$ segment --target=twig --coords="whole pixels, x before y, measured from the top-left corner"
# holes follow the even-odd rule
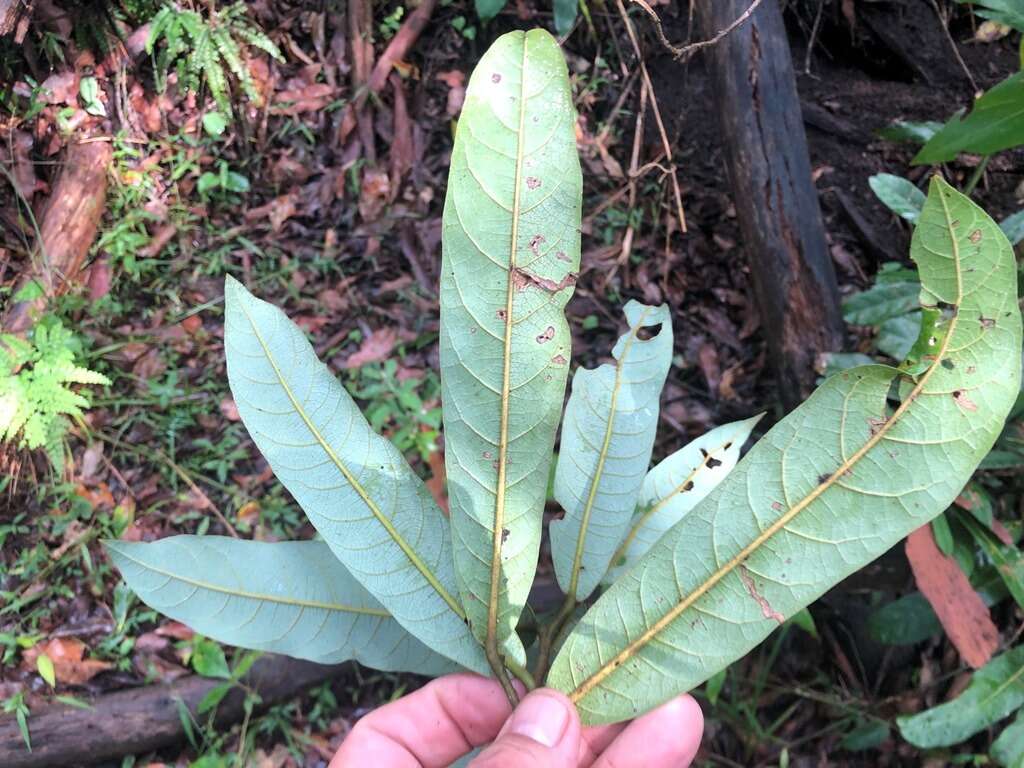
[[[635,123],[634,138],[628,175],[628,203],[627,228],[622,241],[620,254],[616,264],[611,271],[612,276],[617,269],[628,261],[631,251],[636,228],[632,219],[636,204],[636,195],[640,148],[643,135],[643,121],[646,110],[649,90],[646,78],[641,84],[640,103]]]
[[[428,22],[437,4],[437,0],[422,0],[419,6],[413,11],[402,25],[376,63],[368,81],[368,88],[373,94],[381,91],[386,83],[394,63],[403,59],[417,39]]]
[[[970,83],[976,97],[979,92],[979,88],[960,52],[949,30],[946,19],[944,18],[936,0],[931,0],[932,7],[936,14],[943,32],[958,63]]]
[[[655,93],[640,48],[634,27],[626,12],[621,0],[616,0],[617,8],[626,28],[630,40],[638,60],[644,85],[646,86],[650,98],[652,109],[666,156],[671,174],[672,185],[676,210],[681,232],[685,233],[687,229],[678,180],[670,143],[664,125]],[[762,0],[755,0],[754,7]],[[636,3],[643,0],[631,0]]]
[[[813,50],[819,29],[825,3],[826,0],[819,0],[818,7],[810,33],[804,63],[804,72],[807,76],[811,74],[810,69]]]
[[[660,18],[650,5],[644,0],[629,0],[644,10],[647,14],[654,21],[656,33],[662,45],[672,53],[673,57],[679,60],[686,60],[702,49],[713,46],[748,20],[763,0],[753,0],[748,8],[735,20],[726,27],[709,39],[680,46],[673,45],[665,36]]]
[[[972,174],[964,186],[963,193],[968,196],[972,194],[979,182],[982,178],[991,158],[991,155],[984,155],[974,170]]]

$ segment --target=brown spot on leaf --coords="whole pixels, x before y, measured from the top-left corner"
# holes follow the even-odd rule
[[[785,508],[783,506],[780,502],[776,501],[771,504],[771,508],[776,511],[781,511]]]
[[[713,457],[708,457],[706,463],[707,469],[713,469],[718,466],[722,465],[722,461],[717,459]]]
[[[491,81],[496,84],[501,82],[502,76],[500,73],[494,72],[496,73],[492,73],[491,77]]]
[[[529,241],[528,244],[529,249],[536,255],[539,255],[539,245],[545,241],[545,239],[542,235],[538,233],[533,235]]]
[[[831,475],[823,473],[818,476],[818,485],[823,484],[828,481],[828,480],[830,476]]]
[[[539,188],[541,185],[541,180],[536,177],[531,176],[526,178],[526,184],[529,189],[533,190]]]
[[[963,390],[955,390],[952,394],[958,406],[967,411],[974,412],[978,410],[977,404],[972,401]]]
[[[993,328],[996,324],[996,320],[993,318],[987,318],[983,316],[979,316],[979,321],[982,328],[987,329]]]
[[[517,290],[521,290],[531,284],[541,289],[554,293],[562,290],[575,284],[578,278],[578,274],[574,272],[567,273],[561,280],[557,282],[551,279],[539,276],[528,272],[516,266],[513,270],[513,283]]]
[[[552,362],[557,365],[565,365],[567,361],[563,355],[559,354],[552,357]]]
[[[868,419],[870,434],[874,436],[882,429],[887,422],[887,418],[883,416],[879,418],[873,417]]]
[[[491,451],[484,451],[482,455],[485,459],[489,460],[491,459],[493,455]]]
[[[506,317],[506,309],[499,309],[496,311],[496,315],[499,320],[505,321]]]
[[[692,481],[687,481],[684,485],[682,489],[682,492],[687,492],[693,489],[694,485],[693,481],[691,480]]]
[[[968,238],[971,242],[976,244],[981,241],[982,237],[982,233],[980,229],[975,229],[969,234]]]
[[[553,326],[548,326],[543,332],[536,337],[537,342],[541,344],[545,343],[553,339],[555,334],[555,330]]]
[[[766,598],[758,592],[756,585],[748,569],[742,564],[739,569],[739,575],[744,585],[751,596],[760,606],[764,618],[774,620],[780,624],[784,623],[785,617],[780,613],[774,609]]]
[[[571,258],[563,251],[558,251],[556,254],[556,258],[562,261],[571,262]]]
[[[504,544],[507,540],[510,534],[509,528],[502,528],[501,537],[501,543]]]

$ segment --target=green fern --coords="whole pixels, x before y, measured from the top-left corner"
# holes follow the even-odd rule
[[[173,68],[177,72],[179,85],[186,91],[197,92],[204,81],[219,110],[226,114],[231,114],[229,74],[234,79],[249,100],[259,105],[262,100],[242,55],[246,46],[262,50],[278,60],[283,60],[280,51],[261,29],[248,19],[244,2],[236,2],[225,9],[212,12],[208,19],[195,10],[184,10],[172,5],[164,5],[152,20],[147,52],[153,57],[157,86],[161,91],[165,89],[168,73]]]
[[[16,442],[17,447],[31,449],[43,448],[55,470],[61,474],[64,466],[64,437],[68,428],[67,416],[80,418],[89,401],[84,393],[73,390],[70,385],[110,385],[109,380],[103,375],[76,364],[75,359],[79,344],[74,334],[53,319],[36,324],[29,341],[7,334],[0,335],[0,442]]]

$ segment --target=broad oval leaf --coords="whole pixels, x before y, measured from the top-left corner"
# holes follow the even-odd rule
[[[994,86],[975,101],[968,113],[955,115],[927,142],[912,160],[912,164],[935,164],[953,160],[960,153],[992,154],[999,151],[1024,144],[1024,72],[1018,72]]]
[[[605,364],[595,369],[577,369],[573,376],[572,389],[563,421],[561,442],[554,480],[554,496],[565,511],[565,518],[549,523],[552,557],[558,583],[563,591],[582,601],[597,587],[630,523],[650,460],[658,421],[660,396],[671,362],[674,345],[668,306],[649,307],[632,300],[623,308],[630,330],[619,338],[612,352],[615,364]],[[660,332],[645,341],[637,336],[642,329],[661,325]]]
[[[353,660],[382,671],[404,671],[436,676],[457,670],[456,664],[428,649],[405,630],[339,562],[325,543],[317,541],[267,543],[216,536],[179,535],[144,544],[114,540],[106,542],[107,551],[133,591],[149,606],[207,636],[229,644],[261,651],[280,653],[325,664]]]
[[[597,601],[563,645],[547,683],[569,693],[588,724],[628,719],[698,684],[751,649],[784,620],[948,507],[994,442],[1020,387],[1022,337],[1013,252],[1003,233],[981,209],[936,177],[914,234],[911,254],[919,266],[923,304],[942,314],[929,339],[933,348],[917,377],[887,366],[864,366],[835,375],[756,444],[725,481],[679,523]]]
[[[955,699],[912,716],[901,717],[897,720],[902,737],[921,749],[948,746],[959,743],[1008,716],[1024,705],[1024,646],[1020,646],[994,658],[974,674],[967,689]]]
[[[411,633],[434,650],[477,672],[488,670],[483,653],[465,625],[463,609],[457,599],[450,534],[445,519],[426,488],[390,441],[374,433],[345,389],[318,358],[301,330],[274,306],[253,297],[241,284],[228,276],[225,289],[225,343],[229,383],[243,422],[280,481],[291,493],[344,567]]]
[[[1006,727],[992,745],[990,751],[991,757],[995,759],[998,764],[1007,768],[1020,768],[1024,763],[1024,713],[1019,712],[1013,723]]]
[[[565,388],[571,340],[563,309],[574,289],[580,254],[581,174],[575,141],[575,115],[564,58],[554,39],[542,30],[504,34],[487,50],[470,79],[454,145],[443,219],[440,350],[446,462],[457,572],[462,597],[473,632],[485,643],[489,634],[517,663],[525,663],[525,653],[514,631],[535,573],[550,463]]]
[[[649,472],[643,482],[636,509],[627,533],[617,548],[604,580],[605,584],[611,584],[629,567],[640,559],[663,535],[688,513],[728,476],[739,459],[741,449],[764,413],[751,418],[716,427],[664,459]]]
[[[894,213],[912,223],[916,222],[925,201],[925,194],[912,182],[904,177],[885,173],[881,173],[869,177],[868,182],[876,197]]]

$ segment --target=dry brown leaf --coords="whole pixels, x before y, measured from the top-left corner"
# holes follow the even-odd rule
[[[435,78],[448,86],[448,91],[446,107],[446,113],[448,117],[455,117],[460,113],[465,97],[465,84],[466,78],[464,72],[457,70],[449,70],[436,74]]]
[[[45,653],[52,660],[57,682],[66,685],[82,685],[100,673],[112,667],[112,663],[94,659],[84,659],[86,644],[75,638],[55,638],[37,644],[22,653],[22,667],[28,670],[35,670],[38,656]]]
[[[425,483],[432,496],[446,516],[449,514],[448,500],[446,490],[446,476],[443,452],[439,451],[435,451],[429,455],[428,462],[432,476]]]
[[[999,634],[981,597],[977,594],[955,559],[946,556],[938,549],[930,524],[926,524],[907,537],[905,550],[918,587],[932,606],[950,640],[968,665],[976,669],[986,664],[999,645]]]
[[[384,361],[389,357],[398,339],[397,332],[391,328],[382,328],[373,331],[370,335],[364,339],[359,349],[345,360],[345,367],[351,369],[358,368],[367,363]]]

